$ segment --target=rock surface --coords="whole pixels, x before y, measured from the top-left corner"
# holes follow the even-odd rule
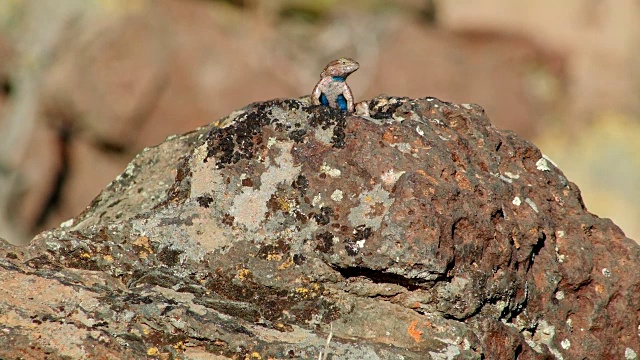
[[[309,106],[306,99],[255,103],[215,123],[142,151],[82,214],[58,228],[38,235],[27,249],[3,243],[0,249],[0,357],[37,359],[80,358],[315,359],[326,349],[330,359],[559,359],[598,358],[635,359],[640,352],[640,247],[609,220],[599,218],[586,211],[578,190],[536,147],[510,132],[493,128],[480,106],[451,104],[432,98],[417,99],[380,97],[370,101],[371,117],[348,116],[328,108]]]

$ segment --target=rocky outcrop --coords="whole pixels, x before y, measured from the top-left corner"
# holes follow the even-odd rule
[[[361,117],[310,105],[303,99],[255,103],[211,125],[165,141],[140,153],[80,216],[36,237],[28,248],[1,245],[0,356],[8,358],[138,358],[145,357],[199,359],[316,359],[327,351],[330,359],[559,359],[598,358],[635,359],[640,351],[640,247],[609,220],[597,218],[585,209],[578,190],[536,147],[512,133],[493,128],[480,106],[451,104],[432,98],[417,99],[380,97],[370,101],[371,117]]]

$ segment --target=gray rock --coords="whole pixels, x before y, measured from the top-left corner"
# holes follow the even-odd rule
[[[418,99],[379,97],[369,102],[372,117],[349,115],[300,100],[277,100],[253,104],[211,125],[165,141],[140,153],[82,214],[55,229],[39,234],[28,248],[0,245],[0,356],[8,358],[100,358],[269,359],[317,359],[327,347],[330,359],[527,359],[619,358],[640,352],[639,326],[640,296],[640,248],[610,221],[587,213],[577,188],[534,146],[510,132],[493,128],[480,106],[451,104],[432,98]]]

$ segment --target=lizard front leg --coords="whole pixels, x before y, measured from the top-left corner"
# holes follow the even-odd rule
[[[344,88],[342,94],[343,97],[346,102],[346,110],[349,112],[354,112],[354,98],[351,90],[349,86],[345,83],[344,84]]]
[[[321,105],[322,88],[324,87],[323,81],[321,79],[316,86],[314,88],[311,95],[312,104],[315,105]]]

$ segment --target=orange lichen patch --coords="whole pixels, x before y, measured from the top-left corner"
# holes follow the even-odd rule
[[[520,249],[521,246],[516,237],[512,235],[512,239],[514,243],[514,245],[516,249]]]
[[[132,243],[133,247],[138,251],[138,256],[141,258],[145,259],[149,256],[148,255],[153,253],[149,240],[149,238],[145,236],[140,236]]]
[[[456,171],[454,177],[460,188],[470,191],[472,191],[473,190],[470,182],[464,174],[460,172]]]
[[[409,335],[417,342],[420,342],[421,340],[421,335],[424,333],[416,328],[418,321],[412,321],[407,331],[408,331]]]
[[[409,306],[411,307],[409,308],[415,309],[420,308],[421,304],[417,301],[415,302]]]
[[[382,137],[383,141],[384,141],[390,144],[393,144],[401,141],[401,139],[398,135],[394,135],[393,131],[397,129],[393,128],[390,128],[389,130],[385,131],[385,132]]]
[[[439,183],[441,182],[434,177],[428,174],[423,170],[421,169],[419,169],[415,171],[417,173],[429,180],[431,184],[435,184],[434,185]]]
[[[218,347],[227,348],[228,346],[227,342],[224,342],[226,341],[219,339],[217,339],[213,341],[213,345]]]
[[[603,293],[604,291],[604,287],[600,284],[596,284],[595,287],[595,291],[599,294]]]

